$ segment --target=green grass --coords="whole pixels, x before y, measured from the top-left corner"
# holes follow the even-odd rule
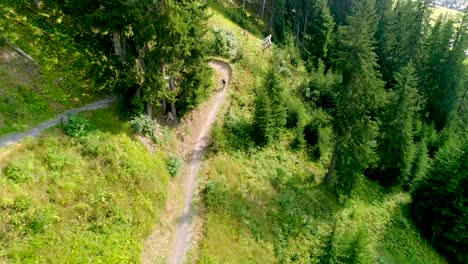
[[[438,6],[439,7],[431,8],[432,11],[431,18],[434,20],[438,19],[441,16],[446,16],[449,18],[454,18],[459,14],[462,12],[456,10]]]
[[[115,108],[83,113],[98,130],[85,137],[77,139],[64,135],[59,128],[53,129],[39,139],[28,140],[23,146],[5,149],[0,152],[0,165],[1,169],[0,182],[0,262],[25,263],[126,263],[139,261],[144,239],[151,231],[165,205],[169,175],[166,169],[167,154],[162,150],[152,154],[140,143],[129,135],[129,125],[118,119]]]
[[[250,35],[245,43],[244,58],[235,62],[231,90],[229,108],[213,130],[214,140],[203,173],[204,197],[207,209],[205,216],[205,236],[201,244],[199,263],[327,263],[331,260],[337,263],[447,263],[420,235],[402,211],[411,201],[410,194],[396,190],[388,192],[369,180],[360,178],[350,199],[338,199],[328,187],[319,184],[325,173],[329,157],[326,153],[317,161],[312,161],[305,151],[298,151],[291,148],[295,132],[287,131],[282,139],[265,148],[259,149],[250,140],[253,106],[254,88],[261,83],[262,77],[274,54],[286,52],[275,46],[271,53],[258,52],[260,39]],[[288,93],[293,94],[304,78],[303,66],[291,67],[292,57],[286,57],[291,77]],[[238,39],[242,39],[242,29],[215,11],[209,23],[235,32]]]
[[[103,96],[111,90],[113,81],[110,66],[110,59],[108,54],[104,54],[98,40],[91,38],[83,38],[70,23],[70,19],[55,5],[56,1],[46,1],[43,8],[39,10],[35,9],[32,1],[19,0],[21,1],[5,0],[0,7],[0,35],[19,47],[34,58],[38,63],[37,67],[21,58],[14,59],[9,63],[2,63],[2,70],[0,74],[0,84],[4,94],[11,96],[7,99],[3,99],[0,103],[1,111],[7,113],[0,118],[0,135],[11,132],[22,131],[34,125],[60,111],[85,104]],[[0,52],[0,56],[10,53],[18,55],[4,44],[4,48]],[[21,89],[27,91],[13,97]],[[22,98],[27,93],[27,98]]]
[[[22,81],[18,74],[22,73],[18,71],[11,71],[12,68],[1,67],[0,72],[0,92],[1,96],[0,103],[0,135],[10,132],[24,130],[39,120],[43,120],[50,117],[60,109],[53,109],[46,98],[36,91],[32,85],[26,81]],[[1,62],[0,66],[4,66]]]

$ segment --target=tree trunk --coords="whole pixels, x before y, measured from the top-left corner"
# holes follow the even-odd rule
[[[176,111],[175,102],[171,102],[171,112],[174,119],[175,124],[179,123],[178,122],[177,115]],[[175,85],[175,81],[173,76],[171,76],[169,82],[170,91],[175,92],[176,88]]]
[[[37,10],[38,8],[39,10],[40,6],[39,0],[33,0],[34,5]]]
[[[265,7],[266,1],[267,0],[263,0],[262,3],[261,8],[260,17],[263,18],[264,14]]]
[[[306,11],[304,22],[303,36],[302,37],[301,49],[304,50],[304,46],[305,38],[307,27],[309,11],[309,9],[307,6]]]
[[[463,105],[464,103],[465,98],[468,92],[468,88],[466,88],[461,99],[457,112],[460,113]]]
[[[272,0],[271,5],[270,11],[271,9],[270,16],[270,26],[269,24],[270,29],[270,33],[273,33],[273,28],[275,13],[275,0]]]
[[[120,33],[119,31],[115,31],[114,33],[113,31],[113,35],[112,39],[114,47],[115,55],[121,57],[122,57],[122,50],[120,37]]]
[[[245,10],[246,1],[247,0],[243,0],[242,6]]]
[[[165,116],[167,113],[167,102],[166,98],[163,98],[162,101],[162,105],[161,103],[162,109],[162,111]]]
[[[150,119],[153,119],[154,115],[153,117],[153,106],[152,102],[149,102],[148,100],[147,105],[147,114]]]
[[[299,37],[300,31],[300,22],[298,18],[297,20],[296,33],[296,37],[295,37],[297,45],[299,45],[300,41]]]
[[[332,185],[335,179],[335,174],[336,156],[336,149],[335,149],[333,154],[329,169],[322,183],[324,183],[322,184]]]

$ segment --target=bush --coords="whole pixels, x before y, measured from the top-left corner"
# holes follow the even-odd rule
[[[229,58],[233,58],[237,55],[238,45],[237,41],[233,32],[227,31],[223,29],[216,28],[214,31],[215,35],[215,40],[214,47],[216,54],[225,57]]]
[[[152,119],[145,115],[141,115],[137,117],[135,117],[130,121],[131,127],[134,132],[138,134],[141,134],[149,138],[155,143],[159,143],[159,139],[156,134],[156,122],[152,120]]]
[[[20,166],[13,164],[9,164],[4,173],[7,178],[17,183],[20,183],[31,180],[33,178],[30,172],[27,171]]]
[[[180,169],[183,164],[183,160],[179,157],[175,155],[171,155],[167,163],[167,169],[170,175],[173,177],[177,175]]]
[[[67,122],[64,124],[63,129],[64,127],[64,132],[68,135],[75,138],[82,138],[86,136],[90,133],[96,130],[95,126],[90,123],[90,121],[85,118],[81,117],[69,117]]]

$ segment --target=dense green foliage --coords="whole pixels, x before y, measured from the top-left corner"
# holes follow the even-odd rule
[[[206,78],[210,72],[206,60],[209,45],[203,40],[206,32],[206,15],[203,9],[197,1],[151,1],[147,0],[129,1],[94,1],[68,0],[61,3],[62,7],[66,13],[73,16],[74,21],[82,25],[80,32],[82,36],[89,37],[97,35],[112,52],[117,77],[116,91],[125,95],[124,100],[129,111],[139,114],[146,110],[152,116],[154,106],[162,106],[166,111],[170,111],[176,119],[176,102],[184,102],[177,105],[185,110],[190,109],[200,102],[200,98],[206,97],[206,92],[211,86],[210,78]],[[166,104],[171,104],[170,109]]]
[[[454,261],[464,263],[468,261],[468,255],[465,250],[468,245],[466,238],[466,231],[468,227],[468,196],[466,192],[466,186],[468,186],[468,133],[465,125],[458,121],[449,128],[448,137],[443,145],[437,153],[428,175],[420,181],[416,188],[413,192],[414,202],[412,206],[414,218],[425,233],[434,241],[435,245],[451,256]]]
[[[365,170],[372,159],[373,151],[372,145],[377,135],[377,125],[375,121],[375,113],[385,104],[385,93],[379,72],[377,70],[377,58],[373,50],[373,37],[376,29],[375,16],[375,2],[370,1],[355,2],[353,15],[348,17],[349,25],[340,27],[338,39],[340,49],[338,53],[338,60],[335,67],[342,70],[343,82],[336,89],[336,116],[334,120],[335,132],[337,136],[333,160],[326,181],[330,183],[336,180],[339,187],[338,191],[347,195],[352,190],[355,178]],[[335,168],[337,179],[334,180]]]
[[[215,33],[214,48],[217,55],[222,56],[228,58],[234,58],[237,54],[238,50],[238,46],[237,41],[234,34],[231,32],[221,29],[215,29],[214,32]]]
[[[86,136],[95,129],[94,125],[91,124],[86,118],[80,117],[72,117],[67,119],[66,123],[63,127],[66,134],[72,137],[78,138],[82,138]]]
[[[370,118],[374,129],[367,147],[371,152],[369,164],[378,164],[377,140],[382,122],[378,121],[383,113],[392,106],[395,111],[399,94],[415,93],[414,77],[403,78],[388,96],[380,80],[375,53],[367,52],[370,63],[363,60],[342,60],[350,64],[348,74],[337,67],[334,71],[327,70],[325,64],[320,62],[317,68],[293,64],[292,56],[280,59],[283,49],[275,48],[274,59],[257,57],[250,47],[241,61],[236,61],[232,81],[234,92],[223,120],[214,130],[213,151],[207,162],[204,196],[207,207],[205,230],[205,237],[201,245],[200,263],[446,263],[419,234],[408,215],[406,209],[411,200],[409,193],[399,190],[389,191],[366,179],[358,172],[351,181],[353,187],[347,197],[335,195],[335,188],[320,184],[332,157],[338,136],[335,129],[338,115],[344,115],[340,118],[344,125],[345,117],[353,117],[353,112],[340,110],[338,106],[351,108],[350,102],[362,102],[368,105],[361,111]],[[255,138],[261,136],[258,123],[273,128],[274,120],[270,111],[281,102],[285,103],[286,124],[274,127],[281,132],[261,148],[256,148]],[[415,128],[418,132],[417,146],[422,153],[427,152],[426,145],[433,144],[430,128],[421,128],[411,122],[403,134]],[[284,100],[273,103],[271,92],[264,91],[267,84],[276,82],[278,76],[284,84]],[[427,161],[422,154],[420,162],[410,156],[410,167],[423,176]],[[352,55],[353,46],[367,42],[349,40],[340,52]],[[359,94],[370,97],[346,99],[346,91],[359,91],[359,87],[363,87]],[[231,27],[229,23],[220,19],[216,13],[213,18],[217,27],[221,24]],[[413,105],[415,98],[408,100],[408,109],[417,110]],[[348,158],[351,164],[362,154],[354,154]],[[375,90],[381,94],[380,101],[373,101]],[[308,78],[302,78],[308,68],[312,71]],[[272,76],[272,68],[279,69],[277,77]],[[373,89],[365,89],[374,82],[378,85]],[[243,33],[239,30],[233,30],[238,36]],[[255,64],[247,64],[254,57]],[[372,42],[371,32],[367,44]],[[348,139],[344,144],[354,143]],[[362,82],[350,81],[359,78]],[[374,77],[361,76],[365,73]],[[342,95],[342,102],[336,99]],[[356,84],[347,86],[346,82]]]
[[[130,122],[133,132],[143,135],[149,138],[155,143],[159,142],[160,140],[157,136],[156,126],[156,122],[152,120],[152,119],[145,115],[139,115],[141,116],[134,117]]]
[[[257,88],[256,93],[255,107],[253,129],[252,133],[257,144],[261,145],[265,145],[279,138],[281,130],[286,124],[286,109],[284,103],[284,85],[280,75],[275,71],[277,71],[276,67],[272,67],[266,75],[262,86]]]
[[[390,186],[400,184],[407,183],[409,176],[414,153],[413,138],[413,120],[417,107],[418,93],[416,86],[415,72],[413,67],[410,65],[403,68],[395,77],[395,83],[394,90],[389,93],[389,103],[383,113],[377,147],[380,157],[378,179],[385,185]]]

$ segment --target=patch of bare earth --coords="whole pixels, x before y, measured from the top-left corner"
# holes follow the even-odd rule
[[[184,190],[186,181],[190,174],[191,164],[194,152],[194,147],[197,143],[200,134],[206,124],[206,120],[217,97],[212,95],[211,99],[201,105],[181,120],[179,124],[173,133],[175,134],[174,140],[171,145],[171,149],[184,159],[184,166],[177,176],[171,179],[168,190],[169,194],[166,206],[165,211],[160,217],[160,222],[155,225],[153,233],[147,238],[144,244],[142,258],[141,262],[146,264],[153,263],[167,263],[174,250],[174,245],[178,226],[184,207]],[[202,217],[203,208],[199,199],[198,191],[196,191],[194,196],[196,197],[194,203],[196,204],[194,213],[192,241],[191,242],[192,249],[196,249],[201,239],[201,232],[203,224]],[[222,75],[215,69],[215,82],[217,89],[212,93],[215,95],[219,93]],[[194,260],[194,257],[189,258]]]

